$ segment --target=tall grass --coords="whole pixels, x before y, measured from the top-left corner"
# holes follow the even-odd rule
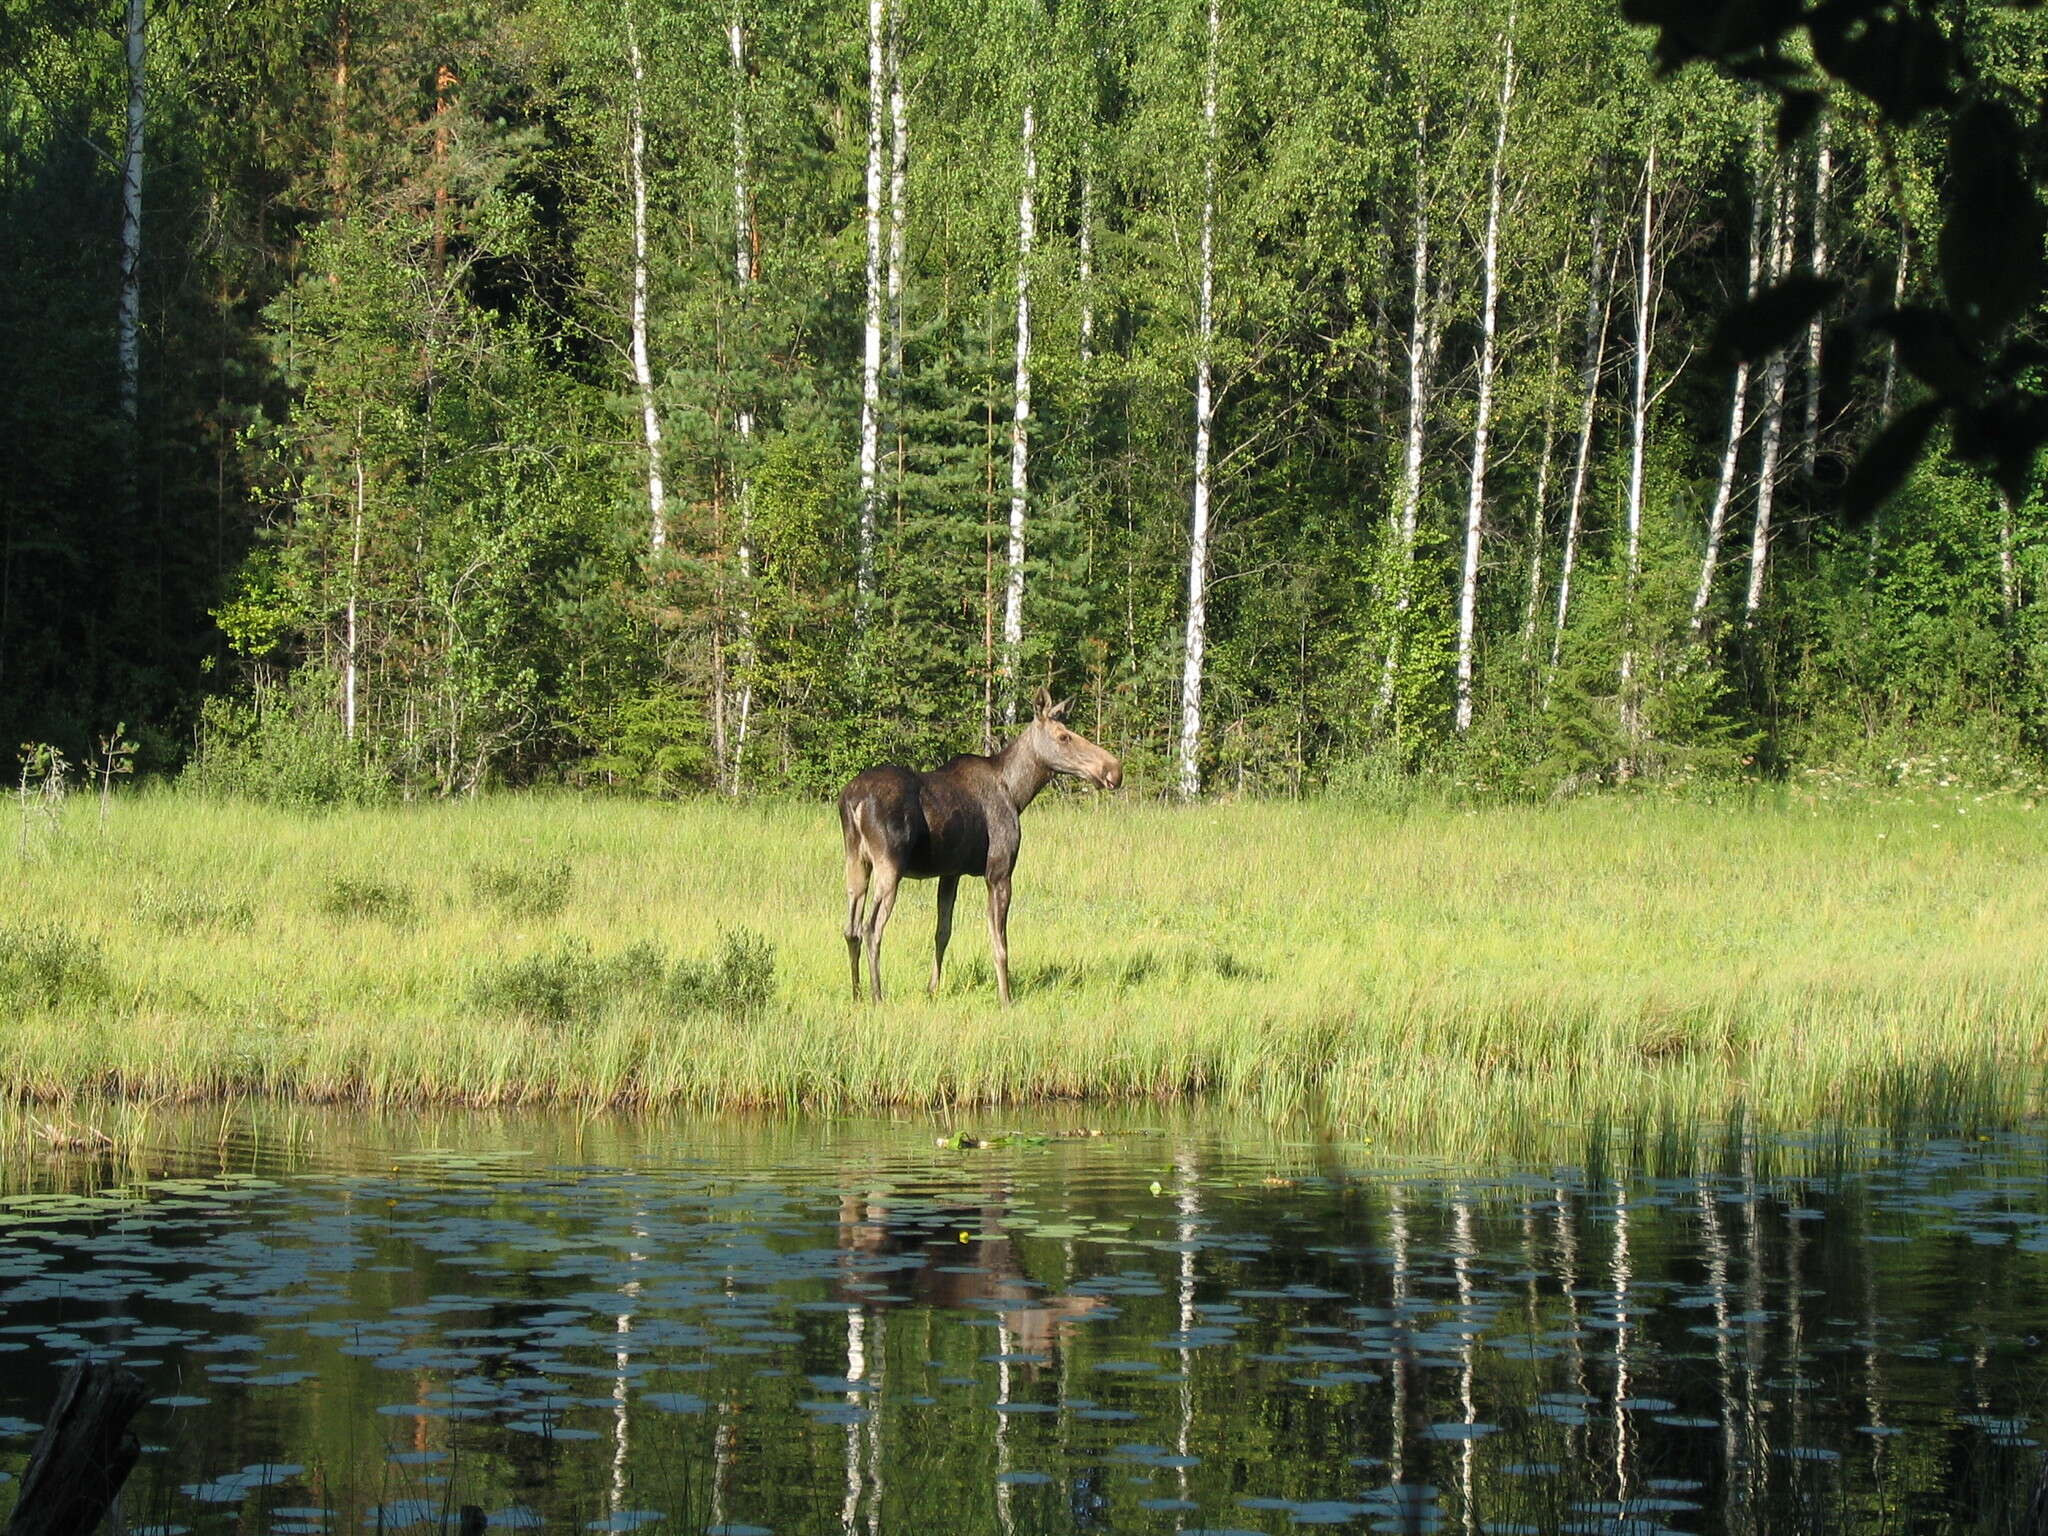
[[[1029,815],[1010,931],[1017,1006],[995,1002],[977,882],[964,887],[944,991],[927,1001],[933,887],[908,885],[884,953],[892,999],[877,1009],[849,1000],[838,833],[830,808],[792,803],[671,805],[541,796],[315,815],[187,796],[143,794],[118,801],[104,828],[78,807],[58,832],[12,858],[0,918],[0,1090],[45,1102],[93,1093],[149,1100],[256,1093],[324,1102],[774,1107],[819,1111],[1193,1097],[1279,1116],[1307,1109],[1352,1132],[1493,1138],[1513,1127],[1604,1112],[1710,1114],[1739,1103],[1772,1116],[2028,1105],[2048,1055],[2048,816],[2014,801],[1766,802],[1734,807],[1608,800],[1546,809],[1367,811],[1337,803],[1166,806],[1053,796]]]

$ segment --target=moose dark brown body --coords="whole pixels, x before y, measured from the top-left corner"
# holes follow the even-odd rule
[[[930,773],[893,765],[866,769],[844,788],[838,801],[845,845],[848,910],[845,931],[856,1001],[861,996],[861,953],[865,947],[872,998],[884,996],[879,968],[881,942],[902,879],[938,879],[938,912],[930,990],[938,991],[960,877],[983,877],[988,889],[990,935],[999,990],[1005,1005],[1010,999],[1006,933],[1012,874],[1020,847],[1020,814],[1054,776],[1065,773],[1113,790],[1122,780],[1117,758],[1064,725],[1065,704],[1056,705],[1041,688],[1031,725],[995,756],[960,755]]]

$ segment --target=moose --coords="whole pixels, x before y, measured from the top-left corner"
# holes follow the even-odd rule
[[[865,946],[871,995],[879,1003],[884,995],[878,959],[901,879],[938,879],[937,925],[929,991],[937,994],[960,880],[969,874],[986,880],[990,937],[999,992],[1004,1006],[1012,1002],[1006,937],[1012,875],[1020,847],[1020,815],[1052,778],[1065,773],[1113,791],[1123,780],[1119,759],[1065,725],[1068,700],[1056,704],[1043,687],[1034,698],[1034,718],[1021,734],[993,756],[962,754],[929,773],[893,764],[869,768],[854,778],[839,795],[848,903],[845,931],[855,1001],[861,998],[861,953]]]

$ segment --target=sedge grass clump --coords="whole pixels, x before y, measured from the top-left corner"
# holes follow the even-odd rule
[[[319,909],[330,917],[346,920],[378,920],[400,926],[410,925],[416,916],[416,903],[412,890],[403,884],[374,877],[337,877],[330,882],[319,898]]]
[[[61,923],[17,923],[0,926],[0,1000],[16,1008],[56,1008],[63,1005],[90,1003],[104,998],[112,984],[100,942]]]
[[[775,948],[770,940],[743,925],[723,933],[717,958],[708,962],[680,960],[668,976],[661,1000],[675,1013],[719,1012],[731,1017],[749,1017],[761,1011],[773,996],[776,964]]]
[[[137,898],[136,915],[147,925],[175,935],[209,931],[242,932],[251,926],[256,911],[253,902],[210,887],[146,887]]]
[[[630,996],[661,992],[668,981],[664,955],[656,945],[640,941],[610,955],[598,955],[586,939],[566,935],[545,951],[490,966],[475,980],[470,993],[472,1005],[483,1012],[512,1015],[559,1028],[589,1021],[610,1004]]]
[[[538,918],[556,916],[567,906],[573,885],[572,869],[566,862],[535,867],[480,862],[470,865],[471,891],[476,904],[513,917]]]

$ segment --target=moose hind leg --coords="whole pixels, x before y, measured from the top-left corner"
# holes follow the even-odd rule
[[[861,951],[865,930],[863,910],[869,887],[869,864],[859,853],[849,852],[846,862],[846,883],[848,895],[848,909],[844,932],[851,967],[853,995],[855,1002],[861,1001]]]
[[[940,879],[937,896],[937,923],[935,935],[934,957],[929,989],[930,994],[935,997],[940,989],[943,963],[951,932],[959,881],[957,875]]]
[[[988,881],[989,928],[993,958],[1001,1001],[1006,1007],[1012,1002],[1007,949],[1007,918],[1010,902],[1011,888],[1009,876],[991,876]]]
[[[900,877],[900,871],[886,865],[880,865],[875,868],[873,900],[867,917],[865,941],[871,998],[878,1004],[884,996],[879,964],[882,938],[894,906]]]

